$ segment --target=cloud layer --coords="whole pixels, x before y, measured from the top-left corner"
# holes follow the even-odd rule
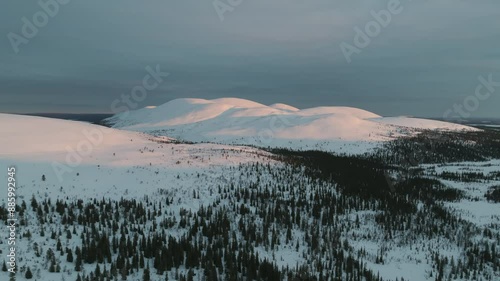
[[[343,42],[353,43],[356,27],[362,28],[373,19],[371,12],[385,9],[390,1],[274,0],[244,0],[225,13],[222,22],[211,0],[199,1],[66,0],[67,4],[60,4],[59,9],[28,43],[19,45],[19,53],[15,53],[7,34],[14,33],[22,36],[23,16],[30,20],[42,7],[36,2],[7,1],[0,12],[0,33],[5,35],[0,43],[0,112],[109,112],[111,102],[140,83],[145,74],[145,66],[159,64],[172,75],[145,100],[143,105],[160,104],[179,97],[214,98],[228,96],[246,98],[269,104],[280,101],[299,107],[326,105],[343,105],[359,107],[385,115],[409,114],[423,116],[441,116],[445,110],[474,92],[478,76],[492,73],[500,82],[500,32],[500,3],[496,1],[454,1],[450,0],[420,1],[401,0],[402,11],[358,54],[348,64],[339,46]],[[500,89],[486,102],[472,116],[495,116],[500,105]]]

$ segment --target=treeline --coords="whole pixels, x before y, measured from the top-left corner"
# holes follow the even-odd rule
[[[442,202],[459,200],[463,195],[460,191],[443,186],[439,181],[425,178],[416,174],[402,181],[390,182],[386,174],[389,167],[376,158],[348,157],[319,152],[276,151],[287,165],[251,164],[230,168],[240,176],[227,183],[207,182],[205,187],[216,196],[193,210],[179,208],[175,194],[159,192],[156,197],[134,200],[101,198],[88,201],[67,198],[55,200],[33,198],[17,206],[22,240],[26,239],[35,253],[35,262],[26,265],[19,273],[39,280],[42,274],[72,274],[77,281],[106,280],[250,280],[348,280],[383,281],[382,277],[371,268],[369,264],[385,264],[391,262],[390,252],[399,247],[403,249],[414,248],[425,253],[430,273],[436,280],[472,279],[497,280],[500,275],[499,232],[477,226],[461,218],[445,206]],[[380,245],[376,253],[363,247],[368,242]],[[456,248],[458,258],[444,254],[450,251],[448,247]],[[0,207],[0,215],[6,222],[7,214],[5,208]],[[200,200],[200,192],[192,190],[193,200]],[[34,241],[47,241],[44,246]]]
[[[430,163],[443,163],[469,161],[484,161],[492,159],[500,159],[500,131],[490,130],[482,130],[484,131],[462,132],[436,131],[423,131],[411,137],[403,137],[386,143],[384,147],[375,154],[375,157],[386,163],[408,166],[415,166],[419,164]]]
[[[500,172],[496,172],[485,175],[481,172],[453,172],[445,171],[435,175],[438,177],[447,180],[449,180],[461,182],[483,182],[496,181],[500,181]]]

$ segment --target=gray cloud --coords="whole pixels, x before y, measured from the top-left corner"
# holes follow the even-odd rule
[[[109,112],[110,103],[139,83],[144,75],[146,66],[159,64],[172,75],[141,105],[159,104],[178,97],[214,98],[224,96],[233,96],[252,99],[265,103],[283,102],[300,107],[324,105],[344,105],[360,107],[385,115],[441,116],[444,111],[474,92],[478,76],[492,73],[500,81],[500,32],[500,3],[496,1],[463,1],[453,0],[415,1],[401,0],[404,9],[361,53],[354,56],[351,64],[347,63],[339,47],[340,42],[352,42],[355,26],[362,27],[373,18],[369,11],[385,8],[388,1],[278,0],[245,0],[221,22],[210,0],[196,1],[73,0],[61,7],[59,13],[15,54],[7,37],[8,32],[21,33],[22,17],[30,17],[40,9],[37,2],[6,1],[0,13],[0,33],[4,36],[0,43],[0,112]],[[474,116],[498,116],[500,90],[482,105]]]

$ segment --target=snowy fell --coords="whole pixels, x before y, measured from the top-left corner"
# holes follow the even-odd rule
[[[209,142],[229,144],[255,145],[261,147],[284,147],[294,149],[315,149],[356,154],[365,152],[379,143],[400,136],[411,135],[424,130],[447,130],[451,131],[476,130],[470,127],[438,121],[406,117],[384,117],[365,110],[349,107],[329,106],[304,109],[300,109],[284,104],[276,104],[268,106],[248,100],[233,98],[222,98],[213,100],[197,99],[176,99],[157,107],[153,106],[121,113],[105,120],[107,124],[115,128],[146,133],[159,136],[166,136],[193,142]]]
[[[301,110],[282,104],[267,106],[248,101],[226,99],[214,101],[194,100],[177,100],[159,107],[135,111],[112,120],[129,123],[123,130],[80,122],[0,113],[0,167],[16,167],[16,230],[17,280],[284,280],[392,280],[430,281],[435,280],[500,280],[499,231],[500,137],[491,132],[451,133],[451,140],[436,144],[431,161],[414,167],[405,166],[399,155],[417,155],[426,146],[407,139],[397,139],[391,148],[369,158],[305,151],[273,151],[277,154],[246,146],[208,143],[183,143],[163,135],[179,137],[171,132],[195,136],[239,128],[243,137],[218,139],[229,143],[252,139],[246,130],[270,130],[276,133],[276,144],[303,147],[316,143],[330,149],[344,148],[340,141],[317,137],[350,133],[352,138],[344,140],[352,151],[359,151],[363,142],[376,146],[399,135],[416,134],[423,128],[452,131],[471,130],[467,127],[413,118],[384,118],[369,112],[353,108],[329,107]],[[0,206],[7,206],[7,191],[0,194]],[[6,207],[0,207],[0,219],[7,221]],[[1,269],[0,280],[7,280],[8,272]],[[282,116],[295,120],[284,127]],[[365,132],[366,127],[378,132],[378,137]],[[486,160],[474,160],[478,154],[488,156]],[[440,156],[462,160],[454,163]]]

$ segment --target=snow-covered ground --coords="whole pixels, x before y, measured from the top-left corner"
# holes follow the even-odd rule
[[[181,133],[185,136],[209,134],[211,129],[221,133],[225,119],[234,121],[241,129],[247,126],[252,130],[260,130],[271,122],[280,122],[280,116],[291,117],[302,124],[275,130],[276,134],[282,137],[280,145],[314,149],[331,148],[355,151],[369,150],[388,137],[387,133],[401,134],[409,131],[398,126],[459,130],[467,128],[434,121],[396,118],[383,118],[361,110],[346,108],[324,108],[300,110],[284,105],[265,106],[247,101],[228,99],[214,102],[199,100],[178,100],[178,106],[164,105],[183,112],[182,105],[209,107],[208,111],[196,110],[186,115],[176,111],[169,120],[159,111],[143,118],[156,118],[149,125],[139,124],[123,127],[124,130],[99,126],[81,122],[5,114],[0,114],[0,167],[16,166],[17,172],[17,198],[28,202],[32,195],[40,199],[84,200],[108,198],[117,200],[121,198],[141,199],[147,197],[159,200],[165,197],[172,198],[173,204],[169,207],[173,214],[178,214],[181,209],[196,210],[203,205],[208,205],[221,198],[217,192],[218,185],[254,182],[258,181],[255,175],[243,174],[236,168],[240,165],[251,165],[256,162],[278,166],[285,165],[273,159],[273,154],[251,147],[208,143],[184,144],[167,137],[153,136],[146,133],[166,128],[168,132]],[[374,213],[353,211],[349,220],[353,221],[358,213],[363,223],[359,229],[342,235],[357,250],[365,250],[373,261],[380,251],[384,252],[384,264],[368,262],[367,266],[385,278],[394,279],[403,276],[412,280],[435,280],[430,275],[432,269],[429,263],[430,249],[439,249],[441,253],[450,256],[456,255],[459,251],[445,240],[416,241],[414,245],[398,244],[398,237],[390,243],[384,243],[384,234],[374,221]],[[445,205],[460,213],[462,217],[481,227],[492,224],[499,225],[500,204],[489,203],[483,198],[487,188],[499,182],[477,183],[470,184],[441,180],[445,184],[465,191],[468,197],[460,202],[450,202]],[[432,172],[481,172],[487,174],[500,171],[500,160],[422,166],[432,178]],[[308,250],[301,244],[299,251],[283,246],[271,251],[261,248],[254,249],[260,257],[272,260],[280,267],[293,267],[305,261],[301,253]],[[321,122],[337,124],[350,120],[361,126],[353,130],[346,126],[339,128],[352,137],[336,141],[313,136],[328,136],[327,127],[316,127]],[[37,262],[30,244],[24,240],[18,245],[20,254],[26,257],[26,261]],[[228,143],[249,140],[245,134],[232,138],[223,134]],[[383,134],[371,136],[362,131],[366,129],[382,129]],[[6,205],[7,192],[0,192],[0,204]],[[272,178],[264,171],[259,180],[263,182]],[[52,276],[42,270],[42,280],[51,280]],[[37,241],[46,248],[54,246],[47,241]],[[130,119],[136,114],[145,114],[146,109],[130,113]],[[208,117],[213,115],[219,109],[224,118]],[[299,128],[311,128],[307,133],[300,133]],[[294,231],[293,237],[302,237],[302,233]],[[68,280],[75,280],[75,275],[67,275]],[[72,264],[63,262],[63,266],[71,268]],[[373,235],[370,239],[361,238],[367,234]],[[0,177],[6,182],[7,172]],[[304,134],[312,135],[312,139],[305,138]],[[295,177],[306,177],[298,172]],[[86,265],[88,272],[94,268]],[[223,137],[215,139],[223,143]],[[79,243],[77,237],[71,243]],[[276,114],[268,116],[270,110]],[[39,230],[30,228],[33,233]],[[236,128],[227,128],[230,132]],[[188,120],[199,120],[192,123]],[[181,233],[170,233],[175,236]],[[5,273],[0,272],[2,279]]]
[[[172,137],[193,142],[211,142],[229,144],[247,144],[262,147],[284,147],[294,149],[316,149],[351,154],[360,154],[369,151],[382,142],[398,136],[411,134],[419,130],[476,130],[470,127],[438,121],[404,117],[383,117],[365,110],[348,107],[320,107],[301,110],[285,104],[276,104],[268,106],[247,100],[234,98],[224,98],[215,100],[193,99],[177,99],[156,107],[152,106],[137,110],[124,112],[107,119],[107,122],[116,128]]]
[[[466,197],[459,202],[447,202],[445,205],[455,210],[465,219],[477,225],[483,226],[493,224],[500,226],[500,204],[486,201],[485,195],[490,187],[500,185],[500,180],[480,180],[471,182],[467,182],[452,180],[448,180],[437,177],[435,177],[447,186],[463,191]],[[444,172],[459,173],[478,173],[487,176],[493,173],[500,173],[500,159],[481,162],[465,162],[451,163],[436,165],[422,165],[427,174],[435,173],[440,174]]]
[[[140,133],[118,130],[81,122],[53,119],[40,117],[0,114],[0,163],[2,167],[15,166],[17,169],[18,183],[17,196],[30,196],[35,193],[53,198],[74,197],[80,198],[109,196],[114,198],[127,197],[135,198],[150,195],[167,185],[176,187],[181,192],[188,192],[206,181],[206,177],[224,177],[223,169],[241,164],[256,162],[274,162],[269,158],[271,154],[254,148],[213,144],[180,144],[171,142],[169,138],[156,138]],[[6,193],[0,193],[0,200],[5,203]]]
[[[86,203],[94,199],[118,200],[122,198],[140,200],[147,198],[155,203],[168,198],[173,201],[168,210],[178,218],[181,209],[196,211],[202,206],[207,206],[220,199],[218,187],[232,183],[244,185],[256,181],[255,175],[242,175],[238,169],[239,165],[251,165],[258,162],[273,165],[283,165],[273,159],[273,154],[254,148],[204,143],[198,144],[189,144],[179,143],[172,139],[163,137],[154,137],[146,134],[107,128],[82,122],[18,115],[0,114],[0,166],[5,172],[0,178],[7,182],[7,167],[16,167],[16,198],[19,205],[23,201],[29,203],[33,195],[39,202],[49,198],[53,202],[58,199],[68,203],[81,199]],[[34,279],[52,281],[55,275],[48,273],[33,250],[33,244],[43,249],[55,248],[55,241],[43,238],[31,240],[19,238],[16,245],[19,266],[23,266],[22,273],[17,275],[17,280],[25,280],[24,271],[29,265],[34,274]],[[279,265],[294,267],[300,257],[288,257],[289,248],[278,251]],[[77,274],[72,269],[74,264],[61,261],[62,273],[56,280],[74,280]],[[40,235],[36,216],[28,220],[34,223],[18,229],[18,235],[29,231],[36,236]],[[79,236],[65,242],[67,246],[72,248],[80,244]],[[7,206],[7,191],[0,193],[0,205]],[[84,265],[84,272],[93,270],[96,265]],[[8,275],[4,272],[0,272],[1,281]],[[47,223],[46,230],[53,229],[54,225]],[[173,236],[179,236],[183,233],[168,232]],[[272,255],[262,252],[263,259]]]

